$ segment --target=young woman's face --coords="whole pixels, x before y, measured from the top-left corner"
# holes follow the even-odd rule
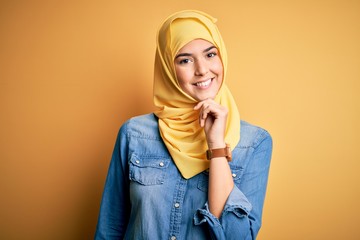
[[[223,81],[223,67],[218,50],[213,44],[205,40],[199,39],[195,39],[180,49],[175,58],[174,63],[178,82],[183,91],[195,99],[201,101],[209,98],[214,99]]]

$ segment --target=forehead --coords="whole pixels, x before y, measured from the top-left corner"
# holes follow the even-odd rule
[[[208,41],[203,39],[195,39],[191,41],[183,46],[178,52],[179,53],[187,53],[198,52],[202,52],[215,45]]]

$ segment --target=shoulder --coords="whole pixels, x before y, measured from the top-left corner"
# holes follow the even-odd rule
[[[252,147],[253,148],[257,148],[260,144],[264,142],[264,144],[269,145],[270,149],[272,146],[272,138],[269,132],[263,128],[252,124],[245,121],[241,120],[240,127],[240,141],[237,146],[237,147],[242,148],[248,148]]]
[[[152,113],[147,114],[143,115],[133,117],[128,120],[122,125],[120,129],[120,133],[127,135],[129,137],[146,138],[148,139],[161,140],[161,137],[159,133],[158,126],[158,121],[157,117]]]

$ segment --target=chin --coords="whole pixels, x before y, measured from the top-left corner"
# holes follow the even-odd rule
[[[204,96],[194,97],[194,98],[199,101],[199,102],[207,99],[211,99],[214,100],[216,95],[206,95],[208,96]]]

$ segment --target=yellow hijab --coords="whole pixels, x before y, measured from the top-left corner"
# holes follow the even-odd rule
[[[222,60],[224,71],[224,77],[222,85],[215,99],[216,102],[228,108],[229,111],[225,135],[225,142],[235,148],[240,138],[240,116],[235,102],[230,92],[225,83],[227,64],[227,53],[221,36],[215,24],[216,19],[205,13],[199,11],[189,10],[174,13],[164,21],[159,30],[157,36],[157,44],[155,62],[154,79],[153,100],[155,105],[159,109],[154,113],[159,119],[159,128],[161,136],[177,167],[184,178],[188,179],[209,168],[209,162],[206,158],[207,143],[204,130],[199,126],[199,112],[193,109],[197,101],[182,90],[179,85],[176,76],[174,64],[174,60],[177,53],[184,45],[195,39],[203,39],[208,41],[215,45],[218,49]]]

